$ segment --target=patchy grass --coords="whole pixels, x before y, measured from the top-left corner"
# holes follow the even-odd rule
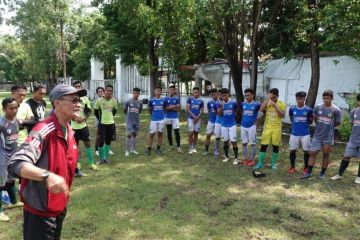
[[[360,233],[359,186],[353,182],[358,169],[354,159],[342,181],[334,182],[328,178],[336,173],[345,146],[335,146],[331,156],[332,161],[325,180],[313,179],[309,181],[299,181],[300,172],[293,175],[286,174],[288,166],[288,152],[286,143],[281,149],[281,157],[278,170],[265,169],[267,177],[259,179],[252,178],[250,167],[234,166],[230,163],[224,163],[210,156],[205,157],[201,155],[203,147],[205,126],[203,126],[197,155],[179,154],[172,152],[166,152],[167,146],[163,146],[164,155],[158,156],[153,153],[149,157],[142,155],[124,158],[124,134],[125,130],[123,114],[121,110],[116,119],[118,140],[111,145],[115,155],[109,158],[114,162],[110,165],[102,166],[99,172],[92,172],[86,168],[85,154],[82,155],[83,170],[90,176],[75,179],[71,194],[71,199],[63,230],[63,239],[105,239],[109,240],[126,239],[357,239]],[[22,212],[20,209],[6,210],[11,219],[10,223],[0,223],[0,239],[21,239]],[[139,132],[139,143],[137,148],[142,154],[145,147],[149,116],[145,112],[142,116],[141,128]],[[186,126],[183,118],[181,129],[183,150],[187,150]],[[94,137],[94,121],[93,117],[89,123]],[[299,153],[298,162],[299,170],[302,164],[302,154]],[[318,174],[319,168],[314,168],[314,173]]]

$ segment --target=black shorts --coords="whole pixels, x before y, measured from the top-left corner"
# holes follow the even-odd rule
[[[24,240],[60,240],[61,238],[62,225],[66,215],[66,208],[59,216],[55,217],[42,217],[31,213],[25,210],[23,211],[24,213],[23,234]]]
[[[104,143],[108,145],[110,145],[111,141],[115,141],[116,139],[116,131],[115,124],[99,124],[98,129],[100,138],[99,141],[99,146],[103,146]]]
[[[85,127],[81,129],[74,129],[74,135],[76,142],[79,142],[81,140],[85,142],[90,142],[90,135],[88,127]]]

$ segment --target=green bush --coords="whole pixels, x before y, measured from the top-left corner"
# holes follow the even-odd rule
[[[347,114],[346,116],[345,114],[342,122],[338,129],[342,140],[344,141],[348,141],[350,137],[352,128],[352,124],[351,124],[349,115]],[[354,94],[350,97],[346,98],[346,101],[349,106],[349,110],[350,112],[354,109],[355,109],[357,105],[356,94]]]

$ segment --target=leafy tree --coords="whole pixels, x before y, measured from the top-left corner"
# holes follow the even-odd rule
[[[27,80],[27,75],[25,67],[25,63],[27,58],[21,42],[12,36],[3,36],[0,41],[0,78],[10,82],[19,83]]]
[[[18,27],[17,35],[20,37],[29,58],[27,69],[29,69],[29,79],[34,80],[48,80],[50,87],[54,86],[62,64],[65,71],[66,53],[66,41],[64,32],[66,28],[66,20],[68,15],[70,0],[53,0],[49,1],[41,0],[29,0],[27,1],[21,1],[18,6],[17,15],[12,19],[12,24]]]

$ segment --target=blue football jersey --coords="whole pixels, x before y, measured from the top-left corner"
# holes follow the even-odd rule
[[[257,119],[258,114],[260,107],[260,103],[254,101],[250,103],[244,102],[243,102],[241,106],[242,108],[242,117],[241,126],[245,128],[249,128],[249,127],[253,126]]]
[[[165,107],[173,107],[178,105],[179,103],[180,105],[180,101],[178,97],[174,96],[175,97],[166,97],[165,100]],[[173,110],[167,110],[166,113],[166,118],[173,119],[177,119],[178,117],[178,112]]]
[[[152,108],[151,119],[153,121],[160,121],[165,119],[165,113],[164,108],[165,104],[165,100],[162,98],[156,99],[158,98],[154,98],[150,100],[148,105],[149,105],[150,108]]]
[[[193,98],[195,97],[191,97],[187,100],[187,104],[190,104],[190,111],[196,116],[198,116],[200,113],[200,111],[203,107],[204,109],[204,104],[203,100],[199,98],[197,99]],[[188,113],[188,118],[192,118],[193,117],[189,114]]]

